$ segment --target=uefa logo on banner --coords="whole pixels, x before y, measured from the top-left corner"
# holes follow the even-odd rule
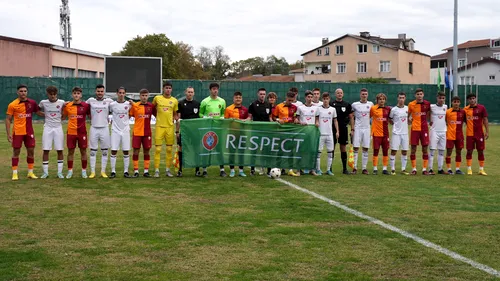
[[[218,136],[215,132],[211,131],[209,131],[204,135],[202,139],[202,143],[205,149],[206,149],[209,151],[213,150],[216,146],[218,143]]]

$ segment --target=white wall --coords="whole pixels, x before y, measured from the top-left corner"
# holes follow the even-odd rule
[[[436,68],[434,69],[430,69],[430,81],[429,79],[430,84],[436,84],[437,86],[438,74],[438,69]],[[445,76],[444,72],[445,70],[444,68],[440,68],[442,85],[444,85],[445,81]]]
[[[322,74],[322,72],[321,68],[323,64],[328,64],[329,66],[329,63],[308,63],[305,68],[307,74],[311,74],[311,72],[314,72],[314,74]],[[316,67],[319,67],[319,69],[316,69]]]
[[[477,67],[475,66],[471,69],[464,70],[459,72],[455,79],[458,79],[458,84],[462,84],[460,77],[474,76],[474,84],[483,85],[500,85],[500,64],[495,63],[491,62],[486,63],[482,64]],[[489,80],[490,75],[495,75],[495,80]],[[468,83],[466,82],[466,84],[470,84]]]

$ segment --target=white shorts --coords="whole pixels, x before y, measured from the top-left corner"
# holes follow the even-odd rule
[[[110,137],[109,128],[107,127],[98,128],[94,127],[91,126],[90,130],[89,143],[90,149],[97,150],[99,146],[99,144],[101,149],[108,149],[110,145]]]
[[[390,146],[391,150],[395,150],[396,151],[400,149],[404,151],[408,151],[409,149],[409,135],[407,134],[397,135],[399,134],[392,134],[392,137],[390,142]]]
[[[430,133],[430,149],[433,150],[437,149],[440,150],[445,150],[446,148],[446,132],[436,132],[431,130]]]
[[[52,150],[52,144],[54,144],[54,148],[56,151],[60,151],[64,150],[64,133],[62,127],[62,126],[58,127],[44,127],[43,131],[42,140],[42,144],[43,150],[47,150],[48,151]]]
[[[120,132],[111,131],[111,150],[115,151],[119,150],[121,145],[122,152],[123,151],[129,151],[130,149],[131,144],[130,135],[130,130],[126,131]]]
[[[333,152],[334,148],[334,140],[333,135],[329,136],[327,135],[323,136],[324,135],[320,136],[319,149],[318,151],[321,153],[326,145],[327,152]]]
[[[364,148],[370,148],[371,135],[371,131],[369,127],[365,129],[355,129],[353,137],[353,147],[358,148],[361,146]]]

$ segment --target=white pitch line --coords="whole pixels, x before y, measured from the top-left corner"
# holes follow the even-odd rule
[[[377,219],[364,214],[363,213],[348,207],[336,201],[332,200],[314,192],[279,178],[277,180],[291,187],[328,203],[351,214],[375,224],[376,224],[384,228],[397,233],[405,237],[409,238],[426,247],[433,249],[454,259],[468,264],[475,268],[483,271],[493,276],[500,277],[500,271],[483,264],[476,262],[457,253],[442,247],[420,237]]]

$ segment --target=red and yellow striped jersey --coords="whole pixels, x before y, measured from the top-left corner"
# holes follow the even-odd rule
[[[231,105],[225,109],[224,116],[224,118],[244,119],[246,119],[249,117],[249,113],[247,108],[244,106],[237,107],[233,104]]]
[[[16,99],[8,105],[7,111],[7,115],[13,116],[13,128],[12,130],[14,135],[30,135],[34,134],[32,123],[32,114],[39,111],[39,106],[34,100],[30,99],[23,101]]]
[[[476,106],[472,107],[470,105],[465,107],[464,110],[466,114],[467,126],[466,135],[469,136],[476,136],[476,137],[484,135],[483,126],[483,119],[489,117],[485,107],[477,103]]]
[[[156,108],[152,103],[148,102],[144,104],[137,102],[133,104],[129,114],[135,119],[134,123],[133,136],[152,136],[151,127],[151,117],[156,114]]]
[[[64,108],[63,115],[68,117],[68,122],[67,135],[76,135],[87,134],[86,125],[86,120],[87,116],[90,116],[90,105],[84,102],[80,102],[79,104],[74,104],[73,102],[69,102]]]
[[[293,123],[297,111],[297,107],[296,106],[292,104],[288,106],[283,103],[279,103],[273,110],[273,115],[274,117],[282,120],[286,123]]]
[[[388,122],[389,115],[391,110],[391,108],[387,106],[380,107],[379,105],[375,105],[371,107],[370,112],[370,116],[372,119],[372,136],[379,137],[389,137]]]
[[[414,101],[410,102],[408,106],[408,110],[409,114],[411,114],[413,121],[412,119],[411,130],[414,131],[428,131],[428,126],[427,117],[431,110],[431,103],[426,100],[425,99],[422,103],[418,103],[415,99]]]
[[[463,132],[463,124],[465,123],[466,119],[466,115],[464,110],[462,109],[454,110],[451,108],[446,111],[447,133],[447,140],[462,140],[464,139]]]

